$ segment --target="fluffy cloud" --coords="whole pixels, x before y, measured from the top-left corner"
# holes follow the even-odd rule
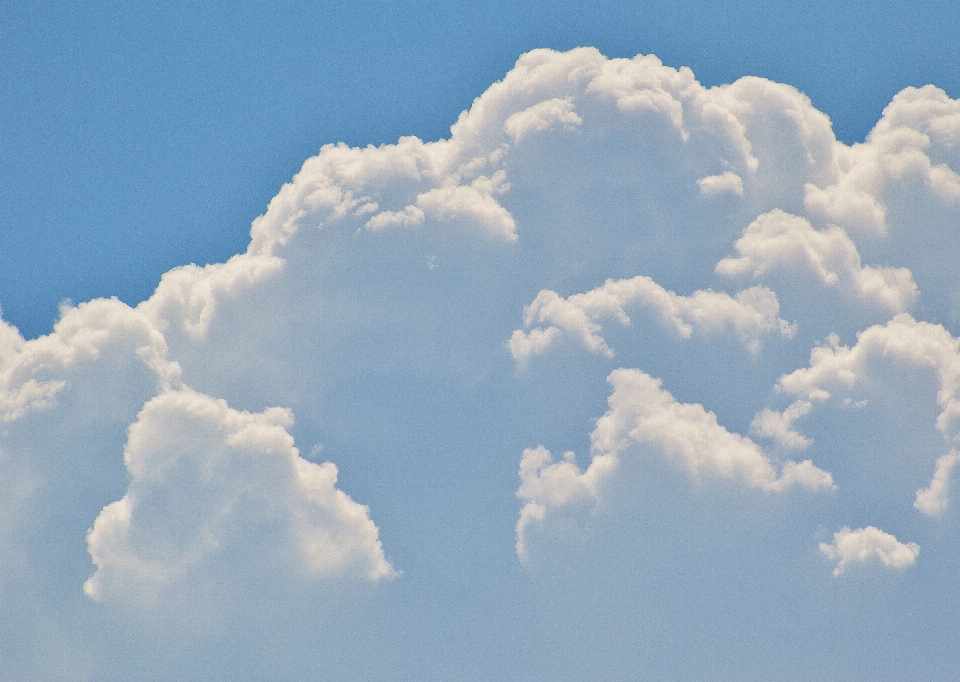
[[[824,285],[839,286],[850,295],[895,313],[905,311],[917,297],[917,288],[908,269],[898,268],[863,266],[856,246],[842,228],[833,225],[822,231],[815,230],[808,220],[776,209],[760,216],[745,229],[743,235],[734,245],[741,257],[724,259],[717,264],[717,272],[728,277],[751,275],[755,278],[777,268],[801,267],[812,271]]]
[[[960,414],[959,303],[957,220],[958,103],[932,87],[900,93],[865,143],[848,147],[835,140],[828,118],[795,88],[752,77],[711,89],[651,56],[611,60],[592,49],[530,52],[462,114],[445,140],[425,142],[410,136],[380,147],[325,146],[286,184],[252,226],[249,248],[224,263],[176,268],[165,274],[151,297],[134,308],[112,299],[65,307],[52,334],[30,341],[0,323],[0,593],[29,595],[2,615],[4,626],[56,622],[68,603],[78,632],[98,631],[104,609],[148,602],[175,611],[194,594],[225,600],[277,585],[316,585],[317,609],[297,631],[350,620],[332,605],[350,581],[375,585],[394,574],[388,555],[417,580],[397,579],[368,622],[400,622],[386,646],[399,651],[424,632],[403,618],[380,619],[383,603],[434,605],[438,633],[514,607],[498,590],[467,590],[450,575],[470,582],[516,578],[509,528],[516,521],[516,554],[533,559],[540,534],[569,518],[580,520],[621,491],[607,518],[613,532],[595,528],[600,563],[618,539],[666,529],[671,520],[653,506],[642,530],[626,511],[644,504],[637,486],[616,486],[635,464],[679,472],[657,494],[706,498],[711,481],[727,500],[770,505],[740,558],[775,583],[802,553],[816,559],[816,527],[900,509],[884,485],[864,483],[860,446],[884,451],[878,468],[897,456],[886,443],[840,437],[854,410],[823,419],[826,405],[863,405],[859,391],[881,367],[934,376],[939,417],[905,425],[904,441],[925,444],[928,430],[942,449],[899,460],[919,511],[946,525]],[[920,550],[870,526],[838,533],[820,548],[841,574],[863,560],[900,568],[914,563]],[[731,580],[711,561],[723,536],[706,506],[688,505],[689,523],[661,534],[703,545],[704,585]],[[589,464],[529,444],[584,439],[604,394],[610,405],[591,430]],[[301,458],[293,442],[325,444],[323,465]],[[761,285],[726,294],[732,277],[756,278]],[[607,321],[644,328],[623,341]],[[792,549],[764,550],[772,536],[792,538]],[[566,339],[591,353],[548,353]],[[277,610],[293,613],[300,597],[291,588]],[[899,383],[872,387],[897,405]],[[656,560],[638,554],[635,583]],[[511,495],[518,456],[520,513]],[[57,678],[36,666],[18,678]],[[788,450],[805,450],[811,459],[785,459]],[[68,636],[55,634],[44,648],[57,649]],[[542,355],[530,372],[515,368]],[[834,495],[793,495],[794,488]]]
[[[885,364],[900,363],[935,372],[940,386],[935,399],[941,409],[935,425],[948,444],[955,444],[960,436],[956,425],[960,412],[960,341],[941,326],[919,321],[907,314],[900,314],[884,325],[874,325],[858,334],[857,343],[852,346],[842,346],[836,336],[829,337],[827,345],[815,347],[811,352],[809,367],[798,369],[780,379],[776,389],[799,398],[781,413],[766,409],[759,413],[753,423],[753,431],[788,448],[805,448],[812,442],[796,430],[793,424],[808,415],[815,404],[825,402],[837,395],[849,396],[876,368]],[[926,488],[917,491],[915,508],[931,516],[938,516],[947,504],[948,480],[957,456],[952,453],[938,459],[932,480]],[[847,396],[841,404],[850,404],[852,399]]]
[[[680,403],[668,392],[662,389],[660,381],[639,370],[617,369],[609,375],[608,381],[613,387],[608,410],[599,420],[591,436],[592,463],[582,472],[577,466],[572,453],[567,453],[562,461],[554,462],[549,452],[542,446],[524,451],[520,467],[521,484],[517,494],[524,502],[517,526],[517,552],[522,561],[528,559],[526,533],[534,521],[542,521],[550,514],[561,513],[574,503],[597,498],[606,479],[612,475],[621,459],[626,456],[641,456],[651,452],[678,464],[696,479],[705,476],[741,482],[750,487],[769,492],[779,493],[797,485],[814,491],[835,489],[831,474],[815,467],[809,459],[802,462],[785,461],[778,472],[770,458],[751,440],[729,431],[719,424],[715,414],[706,411],[701,405]]]
[[[359,574],[374,581],[395,574],[384,557],[376,528],[364,507],[336,489],[337,469],[332,463],[315,464],[300,457],[287,430],[293,423],[289,411],[277,407],[256,415],[231,409],[225,402],[188,390],[165,392],[147,403],[130,429],[124,460],[132,481],[125,497],[103,508],[87,537],[90,554],[98,570],[84,585],[84,593],[96,599],[118,598],[152,603],[160,592],[182,590],[188,576],[204,572],[220,555],[237,553],[252,558],[243,564],[244,571],[255,571],[254,561],[296,567],[292,574],[304,577]]]
[[[504,124],[504,130],[513,137],[513,142],[518,142],[529,133],[542,131],[557,123],[561,123],[568,130],[582,124],[582,120],[573,109],[572,97],[548,99],[509,116]]]
[[[791,337],[795,328],[778,316],[779,304],[774,293],[768,289],[756,287],[738,293],[736,298],[710,290],[694,292],[691,296],[685,297],[664,289],[647,276],[640,276],[627,280],[607,280],[604,285],[588,292],[563,298],[553,291],[543,290],[524,310],[524,323],[528,327],[535,323],[548,324],[546,328],[536,328],[528,332],[516,329],[508,343],[511,354],[518,363],[526,362],[531,355],[542,354],[564,332],[575,338],[590,351],[612,357],[614,353],[599,334],[603,327],[596,321],[602,317],[615,317],[623,326],[631,323],[623,307],[638,304],[653,308],[662,322],[682,338],[690,338],[694,328],[703,333],[715,333],[726,328],[735,331],[743,343],[754,352],[759,351],[761,335],[777,332],[784,337]]]
[[[960,460],[960,454],[955,450],[938,458],[934,474],[928,486],[917,491],[914,507],[928,516],[936,517],[942,514],[948,504],[949,481],[952,470]]]
[[[731,171],[725,171],[721,174],[708,176],[697,180],[701,192],[706,195],[712,195],[730,192],[742,196],[744,191],[742,178]]]
[[[837,563],[832,575],[839,577],[853,566],[877,561],[887,568],[902,570],[913,565],[920,553],[920,547],[915,543],[902,543],[894,536],[872,526],[852,530],[845,526],[835,533],[832,543],[820,543],[819,550],[827,558]]]
[[[960,176],[945,162],[937,163],[931,159],[931,151],[955,147],[959,119],[957,101],[951,99],[939,88],[928,86],[922,88],[907,88],[896,96],[884,112],[884,116],[871,133],[866,143],[847,148],[838,144],[836,163],[831,183],[824,186],[808,183],[805,187],[805,206],[814,215],[842,225],[883,234],[887,231],[887,208],[882,198],[887,195],[895,184],[911,178],[919,179],[937,195],[950,201],[960,200]]]
[[[801,401],[823,402],[836,393],[849,393],[873,365],[891,361],[934,370],[941,386],[936,399],[942,410],[936,421],[936,427],[949,442],[956,441],[958,437],[956,421],[960,414],[960,340],[954,337],[942,326],[916,320],[908,314],[900,314],[884,325],[874,325],[858,334],[857,343],[852,346],[842,346],[836,336],[830,337],[826,345],[816,347],[811,350],[809,367],[798,369],[780,379],[777,388],[786,393],[799,396]],[[793,407],[794,416],[790,417],[790,422],[806,413]]]

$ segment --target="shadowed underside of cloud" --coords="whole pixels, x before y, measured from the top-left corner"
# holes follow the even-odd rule
[[[933,396],[905,378],[877,388],[894,406],[932,400],[942,411],[934,424],[912,423],[908,437],[923,443],[933,429],[950,450],[919,452],[907,478],[931,481],[916,492],[915,509],[947,524],[959,407],[960,242],[950,230],[960,214],[960,104],[932,86],[900,92],[866,141],[850,148],[835,140],[828,118],[792,87],[753,77],[705,89],[688,69],[668,68],[652,55],[612,60],[586,47],[568,52],[532,51],[459,117],[448,139],[427,143],[411,136],[381,147],[324,146],[253,222],[249,249],[223,263],[166,272],[151,298],[132,309],[114,298],[65,307],[52,335],[29,341],[0,323],[0,488],[3,492],[0,550],[4,577],[30,571],[56,556],[87,575],[67,590],[131,610],[218,586],[313,581],[337,590],[338,581],[379,581],[397,574],[380,543],[377,496],[390,489],[393,533],[430,557],[467,551],[440,539],[436,527],[481,525],[460,495],[435,493],[445,475],[488,501],[511,498],[493,467],[521,457],[517,538],[484,536],[494,546],[513,543],[522,561],[532,559],[530,539],[573,517],[587,518],[629,462],[661,461],[687,474],[684,485],[713,480],[734,499],[766,495],[782,513],[815,558],[814,517],[826,496],[788,493],[794,488],[830,493],[831,509],[853,513],[857,499],[876,499],[881,510],[901,509],[884,489],[848,489],[843,482],[860,464],[842,448],[817,449],[838,428],[819,418],[830,400],[857,399],[856,390],[880,366],[932,371],[940,387]],[[902,570],[918,560],[919,546],[868,525],[819,545],[839,576],[861,561]],[[538,443],[570,437],[593,414],[604,376],[613,389],[590,437],[591,461],[583,470],[571,452],[558,462]],[[324,454],[354,472],[351,495],[338,488],[338,466],[306,460],[294,446],[294,414],[302,433],[336,444]],[[63,584],[37,570],[36,593],[62,592]],[[497,396],[495,405],[468,401],[474,390]],[[37,548],[50,537],[73,539],[43,552]],[[783,453],[807,448],[812,457],[798,462]],[[507,573],[511,567],[491,564],[476,570]],[[378,488],[357,471],[384,476]],[[414,433],[412,422],[439,414]],[[780,557],[765,557],[773,573]]]

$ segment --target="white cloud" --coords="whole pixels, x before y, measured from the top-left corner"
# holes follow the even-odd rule
[[[883,325],[874,325],[859,333],[856,344],[851,347],[840,345],[838,337],[831,337],[828,344],[812,348],[809,367],[798,369],[780,379],[778,386],[780,390],[814,403],[829,399],[835,391],[851,391],[873,363],[895,361],[935,370],[941,384],[936,399],[942,410],[935,425],[948,441],[955,441],[958,435],[955,422],[960,415],[960,342],[941,326],[916,320],[904,312]]]
[[[779,268],[805,268],[814,273],[824,285],[837,286],[853,297],[879,306],[891,312],[901,312],[909,308],[918,295],[917,287],[908,268],[899,268],[863,266],[856,246],[842,228],[833,225],[819,232],[806,219],[776,209],[760,216],[746,228],[734,246],[741,257],[722,259],[715,268],[719,274],[730,277],[749,275],[756,278]]]
[[[16,593],[22,575],[36,581],[38,599],[2,618],[56,621],[69,594],[84,631],[97,632],[102,606],[80,596],[81,583],[106,604],[147,599],[176,611],[171,594],[241,595],[316,577],[317,609],[302,624],[307,631],[334,605],[346,580],[374,583],[391,574],[374,520],[383,523],[384,544],[408,553],[438,613],[457,620],[490,596],[429,583],[467,555],[476,573],[514,570],[493,547],[509,548],[511,538],[485,512],[512,519],[515,509],[488,453],[521,451],[516,554],[529,559],[537,533],[561,519],[589,514],[634,460],[653,457],[694,480],[718,482],[782,511],[777,534],[808,537],[821,497],[804,498],[802,514],[774,497],[792,487],[833,491],[833,477],[846,482],[831,502],[847,512],[865,498],[887,511],[890,493],[859,488],[854,445],[839,443],[830,453],[830,472],[780,455],[831,441],[830,425],[809,416],[834,396],[842,406],[878,362],[925,369],[939,380],[937,426],[951,448],[914,506],[935,515],[947,505],[960,412],[960,348],[948,328],[916,319],[951,319],[939,300],[957,292],[955,233],[935,227],[955,218],[957,103],[933,88],[901,92],[867,142],[850,148],[835,141],[828,119],[794,88],[753,77],[711,89],[651,56],[609,60],[593,49],[530,52],[459,117],[448,139],[429,143],[410,136],[380,147],[325,146],[284,186],[252,226],[250,247],[225,263],[170,270],[150,299],[133,309],[113,299],[67,307],[53,334],[29,342],[0,324],[0,593]],[[595,424],[589,463],[524,446],[564,438],[584,420],[603,383],[594,358],[574,353],[542,372],[515,372],[506,350],[520,363],[568,339],[599,355],[612,355],[603,324],[627,324],[644,308],[679,339],[701,336],[691,345],[637,332],[618,352],[643,368],[610,373],[609,409]],[[914,311],[861,332],[855,347],[843,347],[837,337],[812,351],[809,367],[794,371],[813,336],[853,332],[859,318],[822,305],[799,306],[797,329],[780,317],[780,303],[821,295],[811,279],[842,292],[848,301],[887,314]],[[861,556],[899,566],[916,553],[880,531],[862,528],[825,545],[841,572]],[[293,445],[321,440],[356,502],[338,488],[336,467],[302,460]],[[715,292],[717,274],[768,278],[738,294]],[[768,335],[785,338],[762,353],[730,353],[715,334],[731,334],[754,352]],[[791,403],[783,412],[761,409],[776,378]],[[775,577],[783,555],[759,550],[750,558]],[[715,540],[704,527],[664,531],[683,541]],[[611,524],[619,539],[636,530],[625,513]],[[291,589],[276,605],[286,615],[301,593]],[[722,426],[734,428],[772,441],[775,451]],[[395,603],[414,604],[401,579]],[[647,529],[666,528],[670,521],[654,514]],[[527,302],[523,329],[514,330],[517,310]],[[780,277],[784,268],[809,272],[809,277]],[[717,192],[743,197],[733,202],[708,199]],[[707,582],[730,579],[710,565]],[[120,462],[127,427],[127,470]],[[607,559],[606,535],[595,556]]]
[[[920,179],[934,194],[949,201],[960,201],[960,177],[947,163],[934,163],[930,154],[954,146],[960,129],[960,106],[956,100],[952,100],[940,89],[929,85],[919,89],[910,87],[897,94],[864,144],[848,147],[835,143],[835,157],[830,182],[819,185],[815,183],[806,184],[804,205],[812,215],[844,226],[883,235],[887,232],[887,208],[885,198],[895,184],[910,178]]]
[[[708,290],[696,291],[687,298],[668,291],[646,276],[638,276],[631,279],[608,280],[601,287],[565,298],[550,290],[542,290],[524,310],[524,324],[528,327],[536,323],[549,325],[545,328],[535,328],[528,332],[515,330],[508,344],[512,355],[519,364],[527,361],[531,355],[541,355],[564,333],[576,339],[590,351],[612,357],[614,353],[600,334],[602,327],[597,320],[614,316],[623,326],[631,323],[623,307],[640,304],[652,308],[664,324],[682,338],[689,338],[695,328],[702,333],[715,333],[728,329],[735,332],[743,343],[754,352],[759,350],[760,336],[776,332],[789,339],[796,329],[779,317],[779,305],[775,293],[763,287],[756,287],[739,292],[735,299],[725,293]]]
[[[425,211],[443,220],[472,219],[484,226],[492,234],[511,240],[516,240],[516,224],[510,213],[497,202],[493,195],[505,193],[509,188],[509,184],[505,182],[505,173],[501,170],[490,177],[480,176],[469,185],[457,185],[451,184],[432,189],[417,196],[417,205]]]
[[[544,522],[549,515],[569,513],[585,500],[595,500],[623,457],[650,451],[685,468],[693,478],[709,477],[740,482],[750,487],[777,494],[795,486],[816,490],[835,490],[831,474],[814,466],[810,460],[784,462],[779,473],[770,458],[751,440],[729,431],[719,424],[715,414],[698,405],[677,402],[671,394],[661,388],[661,381],[637,369],[617,369],[607,377],[614,390],[608,400],[610,409],[599,419],[591,437],[592,461],[585,470],[578,469],[571,452],[561,462],[554,462],[544,447],[524,450],[520,468],[521,484],[517,493],[524,503],[517,526],[517,552],[522,561],[528,560],[527,543],[534,522]]]
[[[131,428],[123,457],[132,482],[123,498],[104,507],[86,538],[96,571],[83,587],[90,598],[150,603],[163,591],[179,591],[214,565],[219,554],[239,554],[246,557],[240,571],[254,571],[259,563],[294,566],[293,577],[361,575],[375,581],[395,573],[384,557],[376,528],[366,509],[335,488],[338,470],[332,463],[314,464],[300,457],[287,430],[292,424],[291,412],[277,407],[256,415],[231,409],[225,402],[185,389],[161,394],[146,404]]]
[[[758,415],[755,425],[767,429],[764,434],[778,439],[782,443],[796,442],[800,444],[807,439],[792,428],[792,422],[810,412],[812,404],[829,400],[835,393],[850,393],[870,370],[879,363],[890,362],[903,363],[936,371],[940,386],[936,399],[941,411],[936,421],[936,427],[948,443],[956,443],[960,438],[956,423],[960,413],[960,342],[941,326],[918,321],[904,312],[883,325],[874,325],[858,334],[857,342],[853,347],[841,346],[837,337],[831,336],[828,345],[815,347],[812,351],[809,367],[799,369],[781,378],[777,386],[780,391],[800,397],[779,418],[765,411]],[[915,508],[931,516],[939,515],[946,503],[947,480],[954,463],[952,454],[937,460],[936,470],[928,488],[918,491]]]
[[[545,520],[548,513],[580,504],[594,502],[598,495],[599,487],[615,468],[617,461],[615,456],[608,454],[595,455],[586,471],[581,471],[575,461],[574,452],[566,452],[562,461],[554,462],[550,452],[542,446],[525,449],[521,457],[519,474],[522,481],[516,495],[524,502],[516,527],[516,551],[521,562],[527,562],[530,558],[526,542],[532,525]]]
[[[751,433],[763,438],[772,439],[780,448],[801,450],[810,446],[813,442],[793,429],[793,423],[800,418],[807,415],[812,409],[812,402],[801,400],[792,404],[781,413],[766,408],[758,413],[751,424]]]
[[[571,96],[564,98],[551,98],[509,116],[504,123],[504,130],[513,137],[514,142],[520,141],[523,137],[532,132],[540,132],[547,129],[556,123],[562,123],[565,129],[570,130],[582,124],[582,120],[573,109],[573,100]]]
[[[617,455],[627,447],[636,444],[651,444],[666,456],[683,464],[693,476],[712,475],[724,479],[738,479],[753,487],[767,491],[780,492],[795,484],[812,489],[834,488],[830,474],[805,463],[794,466],[784,466],[779,476],[770,460],[757,445],[747,438],[728,431],[717,422],[716,415],[697,404],[678,403],[670,393],[660,387],[661,382],[638,370],[619,369],[612,372],[609,378],[614,390],[609,400],[611,409],[599,420],[592,436],[595,451]]]
[[[917,491],[914,505],[916,509],[929,516],[934,517],[940,516],[948,505],[949,483],[952,471],[960,460],[960,454],[955,450],[938,458],[934,474],[928,486]]]
[[[707,195],[715,195],[730,192],[742,196],[744,192],[743,187],[743,182],[740,176],[730,171],[725,171],[721,174],[717,175],[705,176],[697,181],[699,187],[702,194]]]
[[[384,211],[377,214],[368,220],[366,227],[373,230],[377,230],[395,226],[410,227],[422,225],[424,221],[424,211],[417,206],[411,205],[400,211]]]
[[[5,334],[0,339],[4,349],[0,356],[0,421],[7,422],[18,420],[30,411],[46,409],[54,403],[57,395],[66,385],[71,372],[80,364],[100,362],[105,354],[115,363],[138,361],[155,374],[159,388],[167,388],[179,382],[180,368],[176,363],[167,359],[167,347],[163,336],[140,310],[135,310],[115,299],[98,299],[74,308],[63,307],[60,321],[55,325],[54,333],[26,342],[4,324]]]
[[[920,547],[915,543],[901,543],[892,535],[872,526],[852,530],[845,526],[834,534],[833,543],[820,543],[819,550],[827,558],[837,563],[832,575],[839,577],[854,565],[878,562],[890,569],[902,570],[914,564],[920,552]]]

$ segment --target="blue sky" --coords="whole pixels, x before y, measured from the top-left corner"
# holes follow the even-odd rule
[[[0,76],[0,309],[0,680],[581,680],[951,679],[960,660],[951,632],[960,610],[956,583],[960,398],[960,113],[959,10],[949,3],[655,4],[557,3],[178,4],[141,8],[119,3],[5,5]]]

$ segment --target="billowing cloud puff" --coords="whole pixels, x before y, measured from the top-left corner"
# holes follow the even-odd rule
[[[332,463],[315,464],[300,457],[287,430],[293,423],[289,411],[275,407],[257,415],[230,409],[226,402],[188,390],[165,392],[147,403],[132,426],[123,458],[132,481],[125,497],[104,507],[87,537],[90,554],[98,570],[83,586],[86,594],[96,599],[118,598],[154,602],[159,592],[181,589],[188,576],[203,572],[222,555],[239,553],[269,565],[292,565],[301,577],[357,574],[375,580],[394,574],[384,557],[376,528],[364,507],[336,489],[337,469]],[[245,561],[243,571],[256,571],[255,561]]]
[[[544,520],[548,513],[561,513],[572,503],[599,497],[604,480],[613,474],[619,461],[627,455],[637,456],[649,452],[676,462],[694,477],[708,476],[737,481],[766,492],[781,492],[794,485],[816,490],[835,488],[831,474],[819,469],[808,460],[799,463],[788,460],[781,466],[779,474],[768,456],[751,440],[729,431],[719,424],[715,414],[706,411],[701,405],[678,403],[669,392],[662,389],[660,381],[638,370],[618,369],[607,378],[614,389],[609,399],[609,410],[599,419],[591,437],[592,463],[582,472],[577,466],[571,452],[562,461],[554,463],[549,452],[542,447],[524,450],[520,468],[521,486],[516,494],[525,502],[517,526],[517,551],[522,561],[527,559],[525,535],[532,522]]]
[[[695,292],[687,298],[664,289],[647,276],[639,276],[628,280],[608,280],[602,287],[564,299],[555,292],[544,289],[524,310],[525,326],[537,323],[550,325],[527,332],[515,330],[509,342],[510,351],[516,361],[522,363],[532,355],[542,354],[563,331],[577,339],[590,351],[612,357],[614,353],[599,334],[602,328],[596,320],[602,317],[614,317],[626,326],[631,322],[623,308],[632,304],[645,305],[654,309],[663,323],[682,338],[689,338],[694,329],[708,333],[730,327],[753,352],[759,351],[759,336],[777,331],[784,337],[791,337],[795,328],[778,316],[779,305],[775,294],[767,288],[755,287],[738,293],[736,297],[708,290]]]
[[[724,259],[717,264],[717,273],[731,277],[747,274],[758,277],[773,269],[787,267],[802,267],[812,271],[823,284],[840,287],[849,294],[895,313],[905,311],[917,297],[917,288],[907,268],[897,268],[862,266],[856,246],[842,228],[833,225],[822,231],[815,230],[808,220],[777,209],[760,216],[744,230],[743,235],[734,245],[741,257]]]
[[[872,562],[879,562],[885,567],[893,569],[904,569],[914,564],[920,552],[919,546],[915,543],[901,543],[892,535],[872,526],[852,530],[845,526],[835,533],[832,543],[821,543],[818,548],[824,556],[838,563],[832,574],[840,577],[849,568],[858,564],[866,564]]]
[[[713,175],[702,178],[697,181],[701,192],[706,195],[720,194],[726,192],[731,192],[741,196],[743,195],[743,183],[741,177],[731,171],[725,171],[718,175]]]
[[[948,502],[949,482],[952,470],[960,460],[960,454],[955,450],[938,458],[934,474],[928,486],[917,491],[914,507],[928,516],[936,517],[941,515],[947,506]]]
[[[871,133],[866,143],[849,148],[838,146],[836,165],[831,183],[822,187],[810,182],[806,186],[804,205],[814,215],[841,225],[884,234],[887,229],[886,221],[887,209],[883,199],[894,184],[912,178],[919,179],[940,197],[952,201],[960,200],[960,176],[945,162],[938,163],[931,158],[931,151],[954,147],[957,139],[958,104],[941,90],[931,85],[920,89],[908,88],[898,94],[884,112],[884,116]]]
[[[514,138],[514,142],[518,142],[526,135],[532,132],[539,132],[548,128],[555,123],[561,123],[567,130],[571,130],[573,126],[581,125],[583,121],[572,108],[572,97],[548,99],[508,117],[504,124],[504,130]]]
[[[761,514],[723,517],[751,538],[749,550],[733,552],[775,594],[793,584],[783,568],[817,560],[816,529],[902,512],[919,523],[953,527],[949,507],[960,412],[960,303],[957,102],[931,87],[898,94],[866,141],[850,148],[835,139],[828,118],[795,88],[752,77],[706,89],[687,68],[671,69],[652,56],[613,60],[585,49],[529,52],[455,121],[448,139],[428,143],[410,136],[380,147],[323,146],[279,192],[252,226],[248,250],[220,264],[179,267],[165,274],[151,297],[134,308],[111,298],[65,307],[51,335],[29,340],[0,323],[0,594],[17,596],[0,610],[0,627],[31,627],[9,659],[28,661],[19,679],[57,678],[28,648],[94,647],[80,636],[141,613],[129,605],[151,603],[180,623],[190,620],[181,600],[197,594],[223,600],[255,589],[278,596],[277,613],[309,613],[298,632],[357,623],[396,624],[380,645],[395,651],[447,651],[446,632],[517,608],[528,588],[511,546],[529,566],[565,519],[600,518],[585,530],[600,565],[619,539],[651,536],[702,546],[703,585],[738,584],[716,559],[725,535],[708,503],[684,504],[682,527],[643,498],[642,482],[660,498],[765,506]],[[865,559],[900,568],[916,562],[919,549],[869,526],[841,532],[820,548],[842,574]],[[847,439],[844,431],[868,410],[897,410],[903,384],[921,373],[934,384],[911,383],[939,414],[903,423],[897,435],[907,458],[876,433]],[[380,586],[394,571],[387,555],[406,571],[363,616],[335,606],[348,582]],[[636,570],[602,582],[580,566],[576,584],[643,586],[659,560],[637,552]],[[681,599],[645,602],[649,623],[688,609]],[[377,609],[418,609],[430,602],[431,628]],[[587,447],[591,458],[582,468],[571,452],[555,459],[546,446]],[[933,563],[936,533],[917,526],[916,537]],[[303,458],[293,444],[323,445],[323,464]],[[889,480],[905,481],[914,506],[891,494]],[[308,609],[286,585],[313,585]],[[588,353],[547,353],[564,340],[585,347]],[[872,381],[885,366],[908,376],[901,381]],[[571,545],[558,542],[543,560],[561,562]],[[326,677],[350,678],[356,667],[331,665]],[[121,679],[107,650],[96,665]]]

